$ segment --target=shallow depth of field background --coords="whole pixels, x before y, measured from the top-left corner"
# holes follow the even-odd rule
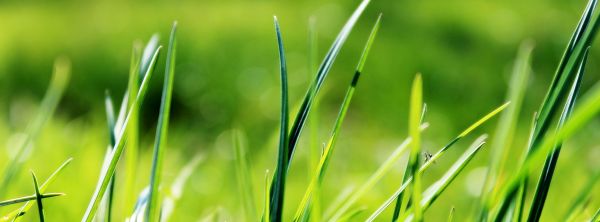
[[[238,127],[246,132],[257,200],[262,203],[265,170],[275,168],[279,107],[279,80],[277,51],[272,16],[277,15],[280,21],[288,58],[291,111],[294,115],[312,77],[308,60],[308,20],[312,15],[317,21],[319,62],[343,24],[358,4],[359,0],[289,1],[157,1],[19,1],[3,0],[0,4],[0,171],[4,170],[10,151],[34,115],[49,82],[54,58],[66,55],[72,62],[71,81],[55,115],[45,128],[25,169],[33,169],[42,181],[69,156],[75,160],[47,191],[66,192],[67,196],[45,200],[46,214],[50,221],[77,221],[82,216],[95,186],[108,140],[104,114],[103,91],[109,89],[118,105],[126,87],[132,43],[137,40],[146,42],[154,32],[161,35],[161,44],[165,44],[172,21],[179,21],[176,72],[172,114],[166,155],[164,184],[169,185],[182,166],[199,152],[205,158],[192,176],[176,209],[173,221],[192,221],[218,211],[224,220],[238,221],[242,214],[234,169],[230,130]],[[529,83],[511,158],[513,164],[520,160],[532,114],[539,107],[561,55],[585,5],[585,1],[540,0],[489,2],[472,0],[452,1],[405,1],[373,0],[351,34],[319,95],[319,143],[325,142],[367,36],[379,12],[383,13],[382,27],[374,44],[345,122],[324,183],[324,206],[330,202],[348,186],[359,186],[407,135],[407,112],[409,87],[416,72],[422,72],[424,80],[424,98],[429,108],[425,118],[431,125],[423,136],[425,150],[434,152],[474,121],[503,102],[514,58],[521,42],[528,39],[535,42],[532,67],[534,71]],[[563,216],[565,207],[585,183],[590,173],[600,169],[600,121],[596,119],[576,137],[567,141],[562,151],[542,220],[552,220]],[[436,221],[446,218],[451,207],[456,206],[456,218],[468,217],[478,202],[479,189],[490,153],[486,146],[425,215],[427,220]],[[142,109],[141,155],[136,185],[140,190],[149,180],[151,153],[163,75],[163,56]],[[305,130],[288,177],[285,218],[290,218],[308,182],[308,131]],[[437,180],[478,134],[493,133],[497,121],[493,120],[454,147],[424,175],[425,186]],[[400,162],[359,204],[367,206],[367,216],[400,185],[404,162]],[[583,93],[598,80],[600,68],[600,47],[594,46],[591,52],[583,84]],[[28,172],[23,171],[4,199],[34,193]],[[0,216],[13,208],[0,208]]]

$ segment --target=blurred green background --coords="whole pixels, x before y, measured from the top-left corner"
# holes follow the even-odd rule
[[[323,0],[319,1],[193,1],[189,0],[169,1],[17,1],[5,0],[0,2],[0,137],[3,147],[0,152],[0,169],[4,169],[10,150],[36,112],[50,79],[53,60],[64,55],[72,61],[71,81],[52,121],[46,126],[26,167],[35,171],[40,178],[46,178],[65,158],[74,157],[74,161],[49,191],[66,192],[68,196],[47,200],[47,215],[50,221],[76,221],[82,216],[94,188],[108,141],[104,114],[103,95],[108,88],[118,105],[126,87],[131,50],[134,41],[146,42],[152,34],[159,33],[162,45],[166,43],[170,26],[175,19],[179,22],[177,61],[172,115],[165,169],[165,184],[169,184],[184,164],[199,152],[205,158],[190,179],[172,221],[192,221],[218,211],[223,220],[238,221],[242,213],[233,165],[230,129],[237,128],[246,131],[257,202],[262,203],[265,170],[275,168],[279,104],[279,80],[277,51],[272,16],[277,15],[281,24],[288,60],[291,110],[294,115],[312,77],[308,56],[308,23],[310,16],[316,19],[319,59],[325,54],[336,35],[360,1]],[[324,206],[328,204],[346,187],[360,185],[407,135],[407,111],[409,87],[415,73],[422,72],[424,80],[424,99],[428,105],[426,120],[432,125],[423,136],[425,149],[434,152],[472,122],[503,102],[515,55],[521,42],[528,39],[535,42],[532,66],[534,72],[529,82],[511,159],[519,160],[525,143],[531,116],[542,100],[561,55],[585,5],[585,1],[534,0],[480,1],[404,1],[374,0],[360,19],[345,45],[319,95],[319,142],[325,142],[365,41],[378,14],[383,13],[382,26],[364,70],[324,183]],[[551,221],[564,215],[563,205],[570,202],[590,173],[599,169],[600,149],[598,143],[600,122],[596,119],[577,137],[568,141],[561,155],[542,221]],[[452,205],[456,207],[456,218],[463,218],[472,214],[477,203],[478,183],[483,180],[482,170],[490,156],[489,150],[483,150],[425,215],[429,221],[444,220]],[[141,190],[148,182],[152,143],[160,98],[164,61],[161,60],[143,108],[141,156],[136,186]],[[308,134],[306,131],[292,164],[286,196],[286,218],[290,218],[308,182]],[[404,165],[400,163],[359,204],[368,208],[361,218],[371,213],[400,183]],[[426,186],[436,180],[474,139],[472,135],[453,149],[424,176]],[[592,48],[583,83],[583,93],[598,80],[600,47]],[[28,174],[24,172],[4,199],[32,193],[33,189]],[[475,133],[493,133],[496,121],[491,121]],[[11,207],[0,209],[0,215],[9,211]],[[122,217],[130,212],[118,212]]]

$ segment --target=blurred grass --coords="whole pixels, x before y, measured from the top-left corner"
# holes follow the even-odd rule
[[[50,3],[35,1],[1,1],[0,8],[0,138],[0,169],[4,169],[8,156],[5,147],[11,147],[35,114],[48,83],[53,60],[60,55],[68,56],[73,64],[71,82],[55,116],[44,129],[36,145],[36,153],[23,169],[33,169],[40,178],[48,178],[54,167],[70,156],[75,158],[63,176],[48,188],[48,192],[68,192],[67,196],[43,200],[47,220],[77,221],[83,214],[84,208],[67,207],[71,203],[86,204],[94,187],[108,141],[103,106],[104,90],[108,89],[115,95],[122,95],[127,84],[131,47],[134,40],[147,41],[154,32],[160,31],[162,44],[166,42],[171,21],[179,20],[177,75],[175,80],[168,149],[164,159],[165,181],[172,181],[181,167],[198,151],[205,152],[206,159],[191,177],[185,193],[199,198],[182,198],[172,217],[173,221],[184,221],[219,212],[241,219],[242,211],[237,190],[230,131],[232,126],[238,126],[248,133],[248,158],[252,165],[255,194],[264,194],[264,171],[269,168],[274,173],[277,140],[279,88],[277,51],[272,32],[272,15],[277,14],[285,30],[286,51],[289,73],[290,109],[295,111],[310,80],[308,60],[308,18],[315,15],[320,60],[345,20],[359,1],[266,1],[215,1],[211,2],[179,1],[175,4],[164,1],[97,1],[93,2],[63,1]],[[382,11],[385,17],[368,65],[347,117],[323,185],[321,199],[324,210],[346,185],[361,185],[406,135],[408,94],[413,73],[424,72],[424,95],[428,106],[427,121],[433,126],[422,134],[423,149],[431,151],[445,143],[454,133],[468,125],[473,117],[464,113],[484,113],[503,101],[515,55],[522,40],[532,39],[537,47],[531,58],[533,71],[526,93],[519,122],[527,123],[543,96],[584,3],[564,1],[521,1],[485,2],[467,0],[458,2],[398,1],[373,1],[359,21],[334,66],[320,96],[319,142],[325,142],[343,96],[355,63],[376,16]],[[565,143],[541,221],[564,215],[563,198],[551,195],[559,191],[565,196],[574,198],[587,181],[588,172],[599,170],[600,147],[590,138],[598,138],[600,123],[597,119],[578,135]],[[450,207],[455,206],[454,218],[458,220],[470,214],[478,199],[463,194],[471,192],[466,184],[477,180],[477,169],[486,163],[490,149],[483,149],[472,162],[424,216],[433,221],[446,220]],[[289,173],[287,203],[298,203],[307,184],[308,141],[302,138]],[[142,110],[139,169],[150,169],[152,137],[160,100],[147,100]],[[401,163],[359,202],[371,207],[366,212],[371,212],[396,188],[403,169]],[[423,184],[429,184],[441,175],[462,152],[463,147],[448,152],[449,160],[439,160],[423,177]],[[583,93],[598,79],[598,45],[591,49]],[[8,197],[31,194],[31,178],[25,174],[19,177]],[[160,98],[160,76],[154,78],[147,98]],[[528,129],[518,127],[514,144],[524,146]],[[494,123],[475,133],[493,132]],[[149,171],[141,171],[139,178],[148,178]],[[14,209],[2,208],[0,216]],[[29,214],[25,220],[32,220],[36,214]],[[135,190],[140,190],[144,184],[138,183]]]

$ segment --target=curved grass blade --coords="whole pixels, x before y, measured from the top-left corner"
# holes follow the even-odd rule
[[[11,199],[3,201],[0,201],[0,207],[19,203],[26,202],[33,200],[36,200],[37,196],[35,195],[31,195],[33,196],[29,196]],[[48,194],[44,194],[40,195],[42,199],[43,198],[48,198],[66,195],[63,193],[46,193]]]
[[[44,222],[45,220],[44,212],[43,207],[42,199],[42,195],[39,188],[37,179],[33,171],[31,173],[33,178],[34,186],[35,190],[36,202],[37,203],[39,216],[40,222]]]
[[[54,113],[59,102],[68,83],[70,76],[70,71],[71,65],[69,60],[65,58],[58,58],[55,62],[51,81],[42,101],[38,113],[31,123],[28,124],[26,131],[26,137],[19,146],[15,148],[16,155],[8,161],[0,183],[0,196],[3,196],[8,189],[15,176],[19,174],[22,169],[23,164],[32,152],[33,144],[37,139],[43,128]]]
[[[283,210],[285,187],[285,183],[287,175],[287,170],[290,156],[288,146],[288,120],[289,122],[288,99],[287,71],[285,55],[281,33],[278,21],[276,17],[274,17],[274,22],[276,33],[278,46],[280,65],[281,91],[281,106],[280,135],[278,160],[273,182],[270,193],[270,207],[273,209],[270,209],[270,219],[273,221],[281,221],[281,218]]]
[[[151,175],[150,182],[150,187],[147,217],[148,221],[159,221],[160,217],[160,195],[159,188],[162,177],[162,172],[163,158],[167,143],[167,139],[171,104],[175,68],[176,46],[176,34],[177,22],[174,22],[172,27],[166,60],[164,82],[161,103],[155,140]]]
[[[301,218],[310,211],[311,205],[311,198],[315,190],[320,188],[326,169],[335,146],[336,140],[353,96],[357,84],[365,63],[367,57],[380,25],[381,15],[380,15],[377,20],[366,43],[356,69],[355,73],[346,93],[336,120],[329,140],[318,164],[315,172],[314,172],[310,183],[298,208],[294,217],[294,221],[300,221]],[[303,218],[308,219],[308,216]]]
[[[452,207],[449,214],[447,221],[448,222],[452,222],[454,217],[455,209],[456,208]]]
[[[98,207],[99,203],[107,189],[110,179],[115,172],[118,161],[123,151],[124,151],[125,143],[124,135],[128,132],[128,128],[130,128],[129,121],[132,112],[131,111],[133,107],[139,107],[141,104],[146,93],[149,83],[149,79],[151,78],[161,47],[158,47],[153,56],[150,67],[145,75],[138,91],[136,99],[134,101],[134,106],[131,107],[123,124],[123,129],[117,137],[117,142],[113,149],[110,156],[110,160],[107,168],[103,169],[102,170],[97,186],[82,219],[82,222],[88,222],[92,220]]]
[[[535,221],[539,221],[548,192],[552,178],[560,152],[562,145],[561,143],[557,143],[555,149],[550,153],[548,155],[538,183],[530,211],[529,220]],[[585,53],[580,61],[578,70],[567,98],[565,106],[559,120],[557,128],[562,127],[571,114],[576,102],[576,100],[582,80],[588,53],[587,49]]]
[[[194,156],[180,171],[171,186],[169,192],[165,198],[161,206],[161,210],[160,221],[168,221],[175,209],[176,203],[182,196],[185,184],[189,179],[193,172],[204,159],[203,155],[199,153]]]
[[[246,138],[243,133],[239,130],[233,130],[232,133],[233,146],[235,157],[234,166],[235,164],[237,179],[238,187],[243,205],[243,209],[245,214],[245,220],[248,221],[256,220],[258,218],[257,209],[254,203],[254,191],[252,183],[250,164],[248,162],[246,142]]]
[[[409,164],[411,172],[413,176],[412,191],[413,189],[412,200],[415,203],[419,203],[421,199],[421,176],[418,172],[420,162],[421,150],[420,142],[421,143],[419,126],[421,118],[422,109],[422,79],[420,74],[417,74],[413,83],[410,102],[409,123],[409,132],[413,140],[411,153],[409,157]],[[422,221],[422,213],[420,205],[416,204],[413,206],[415,218],[416,221]]]
[[[363,212],[366,211],[366,207],[362,206],[364,207],[358,207],[354,209],[350,210],[337,221],[341,222],[348,221],[353,221],[352,219],[354,218]]]
[[[28,210],[33,206],[33,202],[29,201],[26,203],[20,208],[12,212],[5,216],[0,218],[0,222],[10,221],[8,220],[12,219],[12,221],[16,221]],[[45,192],[45,191],[49,185],[50,184],[55,180],[58,175],[65,167],[69,165],[73,158],[69,158],[54,171],[46,180],[40,187],[40,192]]]
[[[399,145],[380,166],[369,178],[365,183],[352,193],[338,210],[331,217],[328,221],[336,221],[342,217],[348,209],[350,209],[353,204],[369,190],[391,169],[393,165],[402,155],[406,151],[408,146],[410,145],[412,141],[411,137],[408,137]],[[429,124],[425,123],[421,125],[421,131],[427,128]]]
[[[488,135],[483,135],[478,138],[475,141],[441,178],[429,187],[423,194],[423,199],[419,203],[423,210],[427,210],[431,205],[443,192],[448,186],[461,172],[468,163],[474,156],[483,146]],[[409,215],[405,214],[404,217],[409,221],[415,219],[413,215]],[[413,204],[413,206],[406,211],[411,214],[417,204]],[[402,219],[401,221],[406,221]]]

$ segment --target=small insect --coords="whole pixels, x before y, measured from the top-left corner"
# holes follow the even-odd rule
[[[424,162],[429,162],[433,156],[432,154],[427,151],[425,151],[423,152],[424,158]],[[435,163],[435,162],[436,161],[432,162]]]

